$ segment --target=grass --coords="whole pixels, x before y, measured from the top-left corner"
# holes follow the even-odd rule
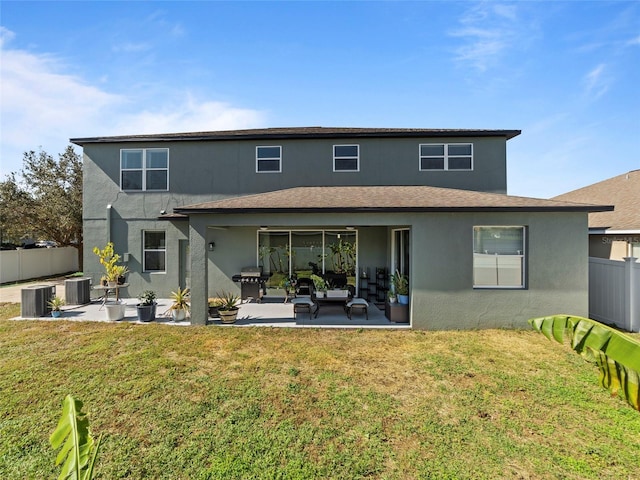
[[[94,435],[105,434],[97,465],[98,478],[237,479],[379,478],[385,479],[640,479],[640,414],[598,386],[597,369],[570,350],[532,331],[488,331],[446,332],[193,327],[183,328],[153,324],[147,325],[3,320],[19,314],[18,305],[0,305],[0,478],[54,478],[58,472],[48,438],[56,426],[64,396],[69,393],[84,401]]]

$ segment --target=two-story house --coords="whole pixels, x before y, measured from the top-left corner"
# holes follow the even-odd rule
[[[373,273],[379,268],[408,275],[410,287],[410,318],[412,327],[424,329],[484,328],[524,326],[529,317],[561,312],[583,315],[588,313],[588,264],[587,213],[612,209],[608,207],[507,196],[506,142],[521,133],[517,130],[396,129],[310,127],[86,138],[70,140],[84,149],[84,237],[87,247],[100,246],[111,240],[129,267],[130,296],[150,288],[165,296],[180,285],[192,288],[192,324],[206,324],[207,298],[222,290],[240,291],[232,279],[245,266],[259,266],[274,278],[312,271],[345,273],[361,293],[363,272]],[[98,281],[100,267],[90,248],[85,248],[85,273]]]

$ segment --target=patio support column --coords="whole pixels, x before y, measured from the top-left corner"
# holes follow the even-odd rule
[[[207,296],[208,288],[208,267],[206,237],[207,228],[206,223],[205,216],[197,215],[192,215],[189,219],[189,238],[191,265],[191,321],[192,325],[206,325],[208,314]]]

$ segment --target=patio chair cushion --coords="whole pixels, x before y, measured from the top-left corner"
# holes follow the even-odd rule
[[[314,313],[317,315],[319,308],[317,304],[309,297],[296,297],[291,300],[291,304],[293,305],[294,315],[299,312],[304,311],[308,311],[311,319]]]
[[[352,309],[359,309],[365,313],[367,320],[368,318],[368,308],[369,304],[365,299],[361,298],[354,298],[348,302],[345,306],[347,313],[348,318],[351,319]]]

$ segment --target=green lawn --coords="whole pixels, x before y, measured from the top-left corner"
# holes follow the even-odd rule
[[[0,479],[56,478],[55,454],[47,441],[60,416],[62,399],[70,393],[84,402],[94,436],[105,434],[97,465],[98,479],[246,479],[369,478],[402,479],[640,479],[640,414],[598,385],[597,369],[569,349],[531,331],[505,331],[439,332],[199,327],[3,320],[20,314],[17,305],[0,305]]]

